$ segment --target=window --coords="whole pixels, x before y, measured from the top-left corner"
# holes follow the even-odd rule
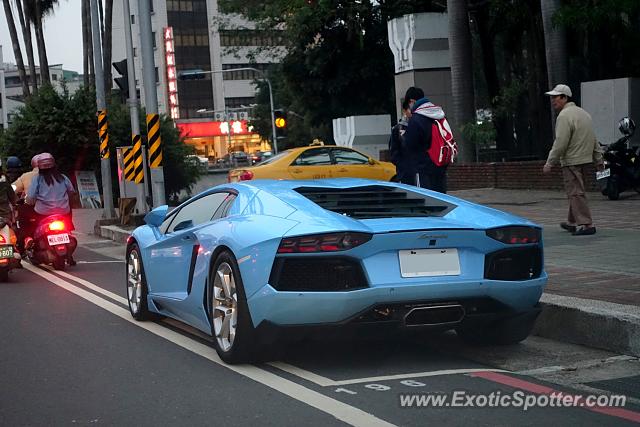
[[[58,79],[58,78],[57,74],[51,74],[51,78],[53,81],[57,81]]]
[[[135,25],[135,15],[132,14],[130,17],[131,25]]]
[[[134,47],[133,50],[133,56],[136,57],[137,57],[137,48]]]
[[[169,233],[173,232],[176,227],[186,221],[192,221],[192,224],[188,228],[199,225],[211,220],[218,209],[230,194],[225,192],[221,192],[219,193],[213,193],[199,198],[181,208],[179,212],[175,214],[173,219],[167,229],[168,234]]]
[[[331,165],[331,159],[329,153],[329,149],[325,148],[320,148],[318,149],[310,149],[303,152],[293,163],[294,165],[301,166],[310,166],[327,165]]]
[[[159,83],[160,82],[159,75],[159,71],[158,67],[155,67],[155,79],[156,83]]]
[[[240,70],[238,71],[233,71],[222,73],[224,80],[252,80],[261,78],[261,73],[251,70]],[[222,67],[223,70],[230,70],[242,68],[248,68],[248,67],[257,69],[263,72],[267,70],[270,64],[266,63],[245,63],[243,64],[223,64]]]
[[[149,2],[149,9],[151,13],[154,13],[154,1],[152,0],[148,0]]]
[[[344,149],[333,149],[332,151],[336,164],[349,165],[368,164],[369,158],[355,151]]]
[[[256,101],[255,97],[233,97],[229,98],[225,98],[225,106],[228,108],[239,108],[243,106],[247,107],[256,102]]]
[[[220,36],[221,46],[225,47],[228,46],[280,46],[284,44],[282,37],[275,31],[251,30],[241,29],[239,30],[220,30]]]
[[[154,32],[156,31],[152,32],[152,39],[153,47],[155,50],[157,45],[156,40],[156,32]]]

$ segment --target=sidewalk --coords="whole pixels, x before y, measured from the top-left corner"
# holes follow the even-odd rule
[[[611,202],[597,192],[588,195],[597,231],[595,236],[573,236],[560,228],[558,224],[566,219],[568,203],[562,191],[541,191],[486,189],[453,191],[452,195],[528,218],[544,227],[545,266],[550,279],[542,299],[543,312],[538,321],[535,332],[539,335],[624,353],[640,356],[640,194],[625,193],[623,199]],[[92,230],[91,219],[97,220],[96,211],[80,210],[74,213],[78,230]],[[101,226],[98,231],[104,237],[124,243],[129,231],[117,226]]]

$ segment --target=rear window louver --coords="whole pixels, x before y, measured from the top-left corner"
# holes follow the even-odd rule
[[[302,187],[294,189],[300,194],[327,210],[358,219],[398,217],[440,217],[445,215],[457,206],[419,193],[399,188],[380,186],[365,186],[367,187],[343,188],[338,189],[334,188]]]

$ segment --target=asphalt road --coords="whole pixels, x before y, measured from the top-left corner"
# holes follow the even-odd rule
[[[14,426],[67,425],[230,425],[325,426],[349,424],[362,426],[389,425],[541,425],[554,423],[565,425],[629,425],[640,422],[640,400],[629,395],[624,408],[546,407],[492,407],[490,399],[519,396],[542,403],[556,390],[568,396],[607,395],[605,390],[593,388],[594,381],[613,378],[631,378],[640,374],[638,359],[532,337],[519,346],[496,348],[472,348],[462,345],[452,333],[441,336],[322,337],[285,347],[277,360],[259,365],[226,366],[218,357],[206,336],[176,321],[136,322],[131,318],[126,305],[122,248],[106,242],[87,239],[77,252],[78,265],[61,273],[26,265],[24,270],[12,272],[10,282],[0,284],[0,311],[3,317],[0,332],[0,425]],[[440,407],[404,407],[402,399],[416,399],[410,396],[446,396]]]

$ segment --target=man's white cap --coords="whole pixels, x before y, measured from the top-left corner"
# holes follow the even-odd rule
[[[549,91],[544,94],[546,95],[553,96],[564,95],[568,97],[572,97],[572,93],[570,88],[566,85],[562,84],[559,84],[554,87],[552,91]]]

